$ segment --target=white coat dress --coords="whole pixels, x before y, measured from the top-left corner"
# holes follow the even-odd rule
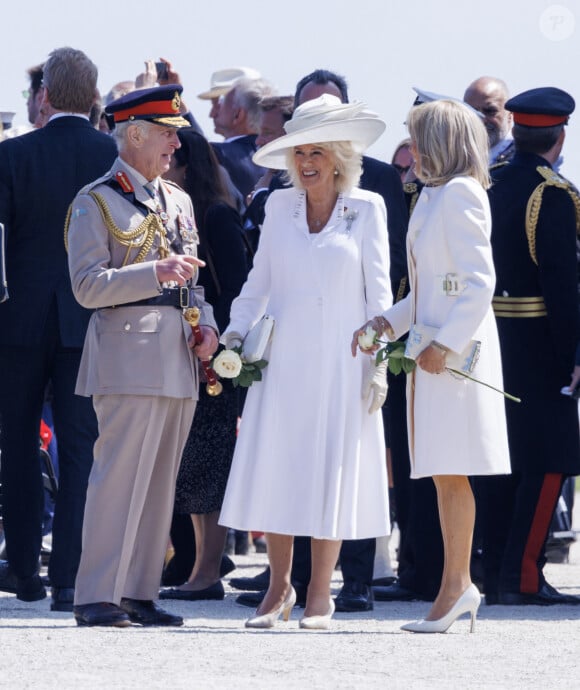
[[[491,304],[495,283],[495,274],[490,243],[491,218],[487,194],[475,178],[460,176],[441,186],[423,188],[410,220],[407,242],[410,288],[408,296],[385,313],[398,338],[414,323],[439,327],[435,340],[456,352],[462,352],[471,339],[482,341],[480,356],[472,376],[498,388],[503,389],[502,368],[497,328]],[[503,396],[477,383],[457,378],[450,373],[430,374],[416,368],[407,380],[408,428],[412,478],[439,475],[479,475],[510,474],[510,466]]]
[[[252,384],[247,396],[219,523],[233,528],[334,539],[369,538],[389,533],[389,524],[384,437],[381,413],[368,414],[369,401],[361,398],[364,377],[372,363],[369,357],[352,357],[349,344],[356,326],[391,305],[388,243],[385,205],[379,195],[358,189],[339,197],[328,224],[319,234],[311,234],[307,226],[305,193],[292,188],[273,192],[267,202],[265,220],[254,264],[240,295],[232,304],[230,323],[222,341],[230,331],[245,335],[265,312],[275,319],[273,336],[265,357],[269,363],[263,371],[263,381]]]

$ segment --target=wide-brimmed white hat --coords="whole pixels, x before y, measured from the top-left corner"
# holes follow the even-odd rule
[[[358,152],[362,152],[379,138],[386,126],[376,113],[366,109],[366,105],[362,102],[344,103],[335,96],[324,94],[318,98],[308,101],[296,108],[291,119],[283,125],[287,134],[266,144],[254,154],[253,161],[260,166],[277,169],[286,169],[286,155],[289,149],[299,145],[346,141],[350,142]]]
[[[232,67],[219,70],[215,72],[211,75],[209,90],[198,94],[198,98],[205,100],[210,100],[226,94],[231,90],[236,80],[242,78],[257,79],[261,78],[261,74],[257,70],[247,67]]]

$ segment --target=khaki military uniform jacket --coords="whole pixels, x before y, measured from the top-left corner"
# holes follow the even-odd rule
[[[87,396],[113,394],[150,395],[197,399],[198,375],[196,359],[188,345],[191,329],[180,310],[172,306],[122,306],[126,304],[158,296],[161,288],[156,278],[155,261],[163,257],[164,240],[162,232],[137,231],[146,219],[148,209],[153,215],[159,209],[144,187],[118,157],[109,173],[82,189],[73,201],[68,234],[69,267],[74,295],[81,305],[95,310],[89,324],[76,389],[77,394]],[[197,236],[191,200],[177,185],[161,180],[160,193],[167,217],[166,226],[168,233],[179,238],[184,253],[196,255]],[[200,297],[201,325],[208,325],[217,330],[211,306]],[[107,183],[112,179],[121,179],[122,188],[132,187],[133,193],[122,195]]]

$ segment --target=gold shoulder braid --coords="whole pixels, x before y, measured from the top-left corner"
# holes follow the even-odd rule
[[[412,182],[408,182],[403,184],[403,189],[405,194],[411,196],[411,200],[409,206],[409,217],[413,211],[419,196],[418,188],[417,184]]]
[[[510,161],[506,160],[501,160],[489,166],[489,172],[492,172],[508,165]]]
[[[536,249],[536,231],[541,205],[544,189],[548,186],[554,186],[558,188],[563,189],[568,193],[574,203],[576,215],[576,232],[579,233],[580,229],[580,197],[571,183],[559,175],[551,169],[544,166],[539,166],[535,169],[543,177],[545,181],[539,184],[534,190],[528,201],[526,212],[526,232],[530,255],[534,263],[538,265]]]
[[[156,214],[150,213],[144,219],[134,230],[128,231],[121,229],[115,224],[106,201],[100,194],[90,191],[89,195],[94,199],[98,207],[105,225],[110,233],[119,244],[128,248],[122,266],[127,265],[131,249],[136,248],[141,250],[132,262],[133,264],[143,262],[153,245],[155,235],[159,233],[160,241],[159,253],[162,259],[169,255],[169,252],[165,229],[160,219]],[[72,212],[72,204],[68,210],[65,222],[65,230],[64,234],[65,246],[68,253],[68,233]]]

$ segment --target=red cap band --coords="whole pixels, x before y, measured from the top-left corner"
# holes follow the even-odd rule
[[[113,115],[115,122],[121,122],[130,119],[131,116],[145,115],[160,116],[174,116],[179,114],[179,107],[174,107],[174,100],[153,101],[129,107],[125,110],[116,111]]]
[[[537,114],[517,113],[513,112],[513,117],[515,124],[533,127],[548,127],[566,123],[568,120],[569,115],[555,115]]]

